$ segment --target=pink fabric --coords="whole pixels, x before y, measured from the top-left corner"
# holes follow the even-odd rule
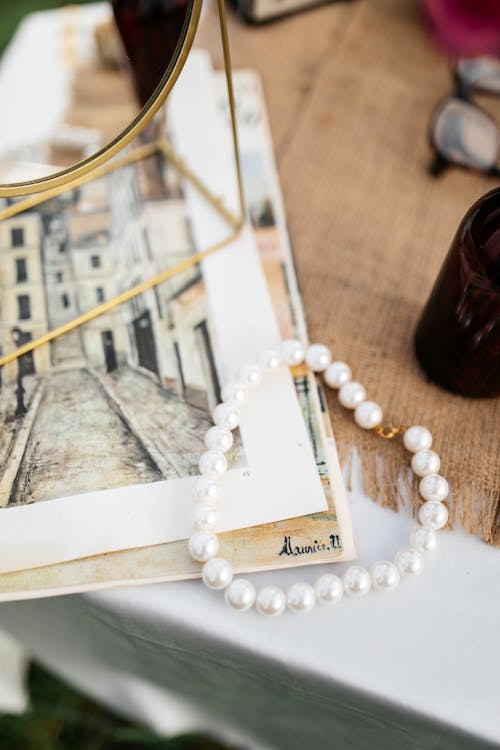
[[[422,0],[425,15],[431,34],[440,47],[446,52],[456,56],[462,56],[484,54],[500,55],[500,0]]]

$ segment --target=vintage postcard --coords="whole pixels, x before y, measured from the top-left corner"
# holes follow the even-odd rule
[[[0,480],[0,501],[4,507],[0,529],[0,570],[5,572],[54,563],[112,551],[187,538],[190,531],[189,507],[205,432],[210,423],[210,411],[220,399],[220,387],[237,365],[279,341],[279,333],[251,231],[247,229],[227,251],[237,266],[224,262],[223,254],[180,275],[4,368],[0,398],[7,426],[2,436],[3,471]],[[203,241],[197,242],[195,220],[166,164],[155,158],[113,172],[47,204],[4,221],[0,226],[1,343],[4,352],[51,329],[193,254]],[[245,411],[234,451],[221,502],[221,531],[261,524],[326,508],[326,502],[290,374],[282,369],[253,398],[253,409]],[[212,210],[202,219],[203,240],[211,244],[210,234],[219,232],[219,218]],[[203,66],[197,66],[193,74],[203,86]],[[31,532],[36,530],[36,543],[23,544]],[[246,317],[247,304],[252,304],[252,319]]]

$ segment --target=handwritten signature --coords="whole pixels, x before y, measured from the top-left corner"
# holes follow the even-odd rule
[[[329,537],[329,542],[320,542],[316,539],[312,544],[302,545],[295,545],[292,541],[291,536],[285,536],[283,545],[279,554],[279,556],[285,555],[292,556],[296,556],[314,554],[332,550],[338,550],[342,548],[339,534],[331,534]]]

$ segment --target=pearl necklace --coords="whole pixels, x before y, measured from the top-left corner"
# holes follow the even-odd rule
[[[212,415],[214,424],[205,435],[206,450],[199,459],[200,477],[196,480],[192,518],[195,529],[188,542],[190,557],[203,564],[202,579],[209,589],[225,590],[225,600],[232,609],[243,611],[254,606],[262,615],[277,616],[287,608],[294,613],[308,612],[317,604],[332,605],[339,602],[343,596],[358,597],[365,595],[371,588],[383,592],[394,589],[402,577],[412,577],[422,572],[425,552],[434,551],[438,545],[437,531],[447,525],[448,511],[443,502],[450,492],[447,480],[439,474],[440,458],[431,448],[433,437],[427,428],[417,425],[406,428],[391,428],[387,433],[381,425],[383,414],[378,403],[367,400],[365,388],[351,378],[351,368],[343,361],[333,361],[328,348],[320,343],[306,348],[298,340],[288,340],[282,343],[281,352],[267,349],[259,359],[259,364],[244,365],[238,373],[236,381],[227,384],[221,389],[222,403],[216,406]],[[404,446],[412,455],[411,468],[420,479],[419,492],[424,501],[418,515],[420,524],[411,532],[410,545],[399,550],[392,561],[384,560],[376,562],[369,570],[358,564],[349,565],[341,577],[334,574],[324,574],[312,585],[303,581],[292,584],[286,592],[276,585],[266,585],[257,592],[251,581],[241,577],[234,578],[231,563],[218,555],[219,542],[215,533],[217,484],[228,468],[225,454],[233,444],[232,430],[239,426],[241,409],[246,402],[252,389],[261,383],[265,375],[284,365],[292,368],[304,362],[316,373],[323,373],[325,385],[337,390],[340,404],[353,412],[356,423],[362,428],[375,430],[383,437],[391,438],[402,431]]]

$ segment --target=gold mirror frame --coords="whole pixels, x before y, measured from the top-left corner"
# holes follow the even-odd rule
[[[9,185],[0,185],[0,198],[30,196],[0,210],[0,221],[20,213],[64,192],[71,190],[90,180],[98,178],[116,169],[144,158],[156,152],[161,152],[212,206],[231,229],[229,235],[218,243],[196,253],[180,263],[161,272],[132,288],[55,329],[1,357],[0,368],[107,312],[195,265],[212,254],[232,243],[241,232],[245,219],[245,209],[230,55],[225,6],[225,0],[217,0],[234,154],[239,205],[237,213],[230,211],[224,204],[221,198],[213,193],[175,152],[166,139],[137,147],[123,156],[106,163],[138,135],[164,103],[180,74],[194,41],[201,12],[202,0],[191,0],[191,12],[184,25],[185,36],[179,43],[173,59],[152,97],[127,129],[105,148],[88,159],[50,177]]]
[[[132,141],[144,128],[150,121],[163,104],[176,82],[188,56],[196,34],[201,12],[202,0],[190,0],[179,41],[174,52],[173,57],[159,83],[148,101],[129,125],[110,142],[93,155],[65,169],[42,178],[15,183],[0,183],[0,198],[9,197],[16,197],[45,191],[66,184],[71,180],[79,178],[105,163]]]

